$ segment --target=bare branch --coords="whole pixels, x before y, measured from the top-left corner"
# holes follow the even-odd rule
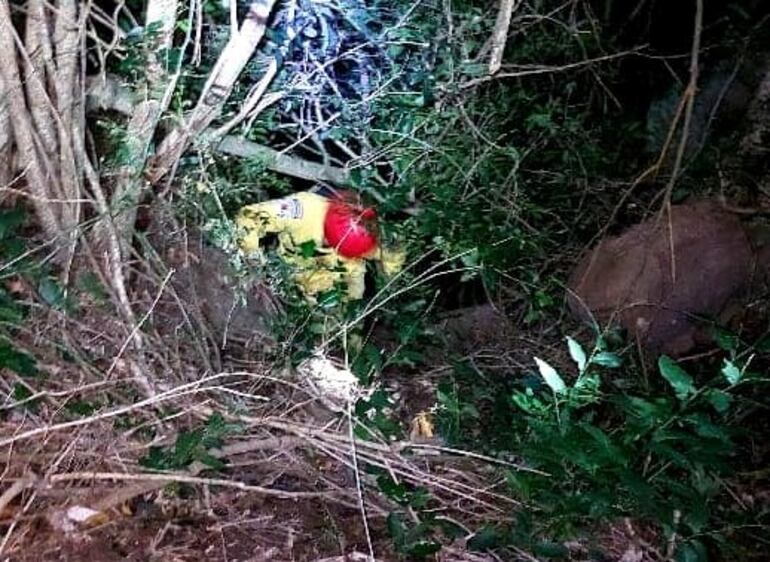
[[[507,41],[507,37],[513,11],[516,5],[516,0],[501,0],[498,14],[492,37],[492,52],[489,65],[489,74],[493,75],[497,73],[501,67],[503,55]]]
[[[165,176],[174,166],[194,138],[200,134],[219,116],[226,101],[229,97],[235,82],[250,59],[264,35],[268,18],[276,0],[260,0],[252,3],[246,18],[239,31],[233,34],[214,67],[204,88],[198,103],[181,127],[173,132],[163,141],[154,160],[150,179],[154,182]]]
[[[73,149],[73,132],[75,109],[80,102],[78,71],[78,59],[80,35],[77,4],[76,0],[59,0],[54,36],[54,43],[56,47],[56,77],[54,82],[56,90],[56,108],[59,118],[56,122],[59,128],[60,151],[58,155],[62,193],[65,198],[76,199],[80,194],[82,186],[82,163],[79,164]],[[73,226],[77,224],[80,213],[77,204],[62,208],[62,221],[64,226]]]
[[[146,94],[146,100],[133,109],[131,118],[126,132],[127,156],[118,173],[118,178],[111,200],[111,208],[115,213],[114,222],[120,245],[120,258],[127,256],[136,217],[136,208],[140,199],[146,188],[146,184],[142,177],[151,142],[161,115],[167,106],[176,83],[176,75],[170,79],[165,64],[159,60],[159,54],[171,45],[178,6],[177,0],[151,0],[148,5],[146,15],[146,25],[161,23],[158,36],[149,57],[150,61],[147,72],[148,90]]]
[[[223,127],[216,131],[207,130],[200,136],[215,139],[211,146],[216,151],[234,156],[261,160],[267,168],[277,173],[312,181],[328,182],[343,186],[350,185],[349,171],[339,167],[325,165],[288,155],[266,146],[232,135],[223,136],[219,142],[215,141],[227,127]],[[132,92],[113,76],[96,76],[88,80],[87,109],[92,111],[97,110],[109,110],[116,111],[124,115],[132,115],[136,110],[136,104]]]
[[[42,0],[29,0],[29,12],[26,17],[25,44],[26,54],[24,67],[25,83],[29,111],[43,149],[48,159],[58,153],[58,141],[53,117],[51,112],[53,106],[46,90],[46,69],[47,63],[45,55],[49,50],[43,47],[43,37],[46,37],[50,48],[50,39],[48,35],[49,23]],[[52,175],[58,175],[58,170],[49,170]]]
[[[284,96],[283,92],[275,93],[265,96],[265,92],[278,72],[279,64],[275,58],[270,64],[264,75],[260,81],[251,91],[243,103],[237,115],[215,131],[214,138],[221,138],[248,118],[252,123],[258,115],[268,107],[280,100]]]
[[[492,80],[507,78],[520,78],[530,76],[556,73],[586,67],[598,63],[618,59],[630,55],[638,53],[639,49],[630,50],[601,56],[559,66],[538,66],[524,67],[520,70],[516,70],[508,72],[499,72],[494,75],[489,75],[469,80],[460,84],[459,88],[463,90],[471,88]]]
[[[350,178],[347,170],[338,167],[328,166],[289,156],[271,148],[234,136],[226,136],[216,146],[217,150],[224,153],[245,158],[255,158],[263,161],[266,167],[278,173],[313,181],[323,181],[343,186],[350,184]]]
[[[161,482],[165,484],[176,482],[233,488],[251,492],[285,499],[318,498],[335,499],[339,494],[333,491],[289,491],[248,484],[240,481],[217,478],[204,478],[178,473],[159,474],[155,473],[130,473],[75,472],[71,473],[59,473],[53,475],[47,480],[51,483],[69,482],[77,480],[84,480],[88,481],[101,480],[145,482]]]
[[[0,73],[0,186],[7,186],[12,180],[14,171],[12,163],[13,155],[13,139],[9,114],[9,108],[6,96],[6,92],[5,81]],[[0,197],[1,202],[3,197]]]

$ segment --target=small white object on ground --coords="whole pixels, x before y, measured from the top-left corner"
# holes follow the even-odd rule
[[[342,407],[354,402],[363,395],[367,389],[362,388],[357,377],[347,368],[337,365],[322,353],[318,353],[302,362],[297,368],[298,373],[316,390],[321,398],[335,407]]]
[[[71,507],[67,510],[67,518],[70,520],[81,524],[87,522],[91,518],[95,516],[100,514],[100,512],[87,507],[80,506],[76,505]]]

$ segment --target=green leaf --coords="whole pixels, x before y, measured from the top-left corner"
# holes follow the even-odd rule
[[[432,541],[419,541],[414,543],[413,543],[404,549],[404,553],[412,557],[420,558],[424,558],[441,550],[441,546],[439,543]]]
[[[188,465],[195,459],[195,451],[201,444],[203,437],[203,432],[199,430],[193,431],[181,431],[177,437],[174,448],[173,457],[175,468],[180,468]]]
[[[467,545],[468,550],[479,552],[483,552],[495,548],[500,543],[500,533],[496,528],[489,526],[485,526],[478,531],[468,540]]]
[[[569,351],[571,357],[576,364],[580,372],[584,371],[587,364],[587,359],[586,354],[581,345],[575,340],[571,337],[567,336],[567,339]]]
[[[730,431],[723,425],[718,425],[711,422],[709,416],[702,412],[697,412],[683,418],[683,420],[693,424],[696,432],[700,436],[721,441],[726,443],[730,443]]]
[[[380,350],[374,345],[368,343],[363,346],[360,352],[353,361],[351,367],[352,372],[357,376],[362,383],[367,384],[373,375],[381,372],[383,365],[383,360]]]
[[[677,549],[676,558],[676,562],[708,562],[709,558],[705,546],[699,541],[695,540],[691,540]]]
[[[220,470],[225,467],[225,462],[209,453],[207,450],[221,446],[222,437],[239,426],[228,424],[220,414],[216,413],[210,416],[205,426],[189,431],[183,431],[179,433],[173,447],[152,447],[146,456],[139,460],[141,465],[160,470],[179,469],[186,467],[196,460],[213,469]]]
[[[453,540],[458,539],[465,537],[467,533],[465,529],[460,525],[452,521],[444,519],[441,519],[436,522],[441,529],[441,530],[448,538]]]
[[[19,325],[23,319],[23,309],[14,301],[13,297],[9,295],[0,287],[0,322],[6,322],[13,325]]]
[[[368,428],[368,427],[361,424],[356,424],[353,431],[356,438],[365,441],[370,441],[373,439],[372,432]]]
[[[220,447],[222,444],[222,438],[231,433],[239,427],[235,424],[227,424],[221,414],[215,411],[208,419],[204,428],[201,443],[206,449]]]
[[[393,402],[390,399],[388,392],[382,389],[375,390],[368,399],[360,398],[355,407],[357,416],[362,417],[372,410],[376,411],[380,411],[386,408],[393,406]]]
[[[362,175],[363,173],[362,168],[359,167],[352,169],[349,176],[351,183],[354,187],[360,187],[364,184]]]
[[[725,359],[721,371],[724,377],[729,384],[733,385],[737,384],[742,377],[742,372],[732,361]]]
[[[529,391],[529,392],[514,391],[511,397],[513,403],[519,408],[525,412],[532,415],[543,415],[548,409],[546,405]]]
[[[164,470],[172,468],[169,464],[168,459],[163,447],[155,446],[151,446],[147,454],[139,459],[139,464],[147,468],[158,470]]]
[[[390,513],[387,518],[386,521],[388,531],[395,544],[398,546],[403,544],[406,536],[406,528],[400,516],[395,513]]]
[[[26,214],[22,208],[13,208],[15,209],[4,210],[0,210],[0,240],[15,232],[24,222]]]
[[[397,420],[393,419],[391,416],[379,411],[374,414],[371,420],[372,425],[380,432],[384,435],[389,437],[392,436],[399,436],[401,433],[401,428]]]
[[[408,504],[414,509],[418,510],[423,509],[427,506],[428,502],[431,498],[430,493],[425,488],[421,488],[421,487],[416,489],[408,494]]]
[[[64,302],[64,292],[58,282],[52,278],[48,277],[44,277],[39,283],[38,290],[42,299],[53,308],[61,308]]]
[[[402,483],[395,482],[388,474],[382,474],[377,479],[377,483],[380,490],[385,496],[401,504],[407,503],[408,488]]]
[[[316,246],[315,241],[310,240],[303,243],[299,245],[300,252],[302,257],[306,258],[310,258],[314,256],[316,252]]]
[[[622,366],[622,360],[617,354],[605,351],[602,351],[593,356],[590,363],[610,368],[617,368]]]
[[[98,405],[87,401],[77,400],[79,401],[68,402],[65,406],[66,410],[77,416],[84,417],[92,415],[98,408]]]
[[[563,380],[556,370],[546,362],[536,357],[534,359],[538,367],[540,373],[546,383],[554,393],[559,394],[565,393],[567,389]]]
[[[529,499],[537,488],[539,482],[538,478],[530,474],[514,471],[507,471],[505,477],[508,485],[511,490],[519,496],[525,499]]]
[[[586,372],[580,376],[574,384],[573,387],[578,393],[582,401],[591,401],[600,399],[599,389],[601,385],[601,379],[598,374],[591,372]]]
[[[658,364],[661,375],[667,380],[674,390],[677,397],[681,401],[685,400],[696,391],[692,377],[671,358],[664,355],[659,358]]]
[[[33,376],[38,374],[34,358],[27,354],[19,351],[8,342],[4,340],[0,340],[0,368],[7,368],[23,376]]]
[[[198,460],[205,465],[212,469],[217,470],[223,470],[226,465],[224,461],[207,453],[205,453],[200,455]]]
[[[740,340],[736,334],[722,327],[715,327],[713,330],[713,337],[718,346],[722,349],[726,351],[732,352],[736,351]]]
[[[26,400],[27,401],[20,405],[20,407],[31,411],[36,411],[40,400],[39,398],[32,400],[27,400],[33,395],[33,394],[28,387],[20,383],[16,383],[13,387],[13,391],[12,395],[14,400],[18,402]]]
[[[732,396],[723,391],[712,389],[706,393],[705,397],[712,406],[721,414],[723,414],[728,411],[732,401]]]
[[[616,446],[605,432],[598,427],[587,423],[580,423],[580,427],[589,435],[593,438],[600,447],[606,459],[619,465],[627,465],[629,461],[620,449]]]
[[[535,545],[534,550],[535,554],[542,557],[551,558],[569,558],[569,549],[565,546],[561,544],[549,542],[542,542]]]
[[[616,399],[617,401],[624,409],[638,424],[640,431],[646,431],[661,423],[673,414],[673,406],[672,401],[666,398],[658,398],[649,400],[639,397],[630,396]]]

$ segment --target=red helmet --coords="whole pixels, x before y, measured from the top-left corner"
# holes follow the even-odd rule
[[[372,251],[377,245],[378,241],[376,231],[376,210],[370,207],[364,208],[352,194],[341,193],[331,199],[324,222],[324,233],[327,244],[333,247],[343,256],[350,258],[360,258]]]

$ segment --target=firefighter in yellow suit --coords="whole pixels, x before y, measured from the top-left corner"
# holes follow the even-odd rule
[[[278,239],[278,252],[294,270],[294,279],[308,300],[314,301],[315,295],[330,290],[339,281],[343,281],[347,288],[346,296],[349,301],[363,298],[365,287],[366,259],[380,262],[385,275],[390,277],[402,269],[405,259],[404,252],[397,250],[385,250],[378,245],[361,257],[346,257],[326,244],[324,226],[330,203],[330,198],[307,190],[285,197],[246,206],[241,209],[235,221],[242,233],[239,246],[247,255],[259,252],[261,239],[268,234],[276,234]],[[319,256],[304,257],[299,246],[313,242]]]
[[[247,254],[259,253],[261,239],[268,234],[276,234],[278,239],[278,252],[294,269],[294,279],[308,300],[314,303],[316,295],[332,289],[337,281],[343,281],[347,286],[346,300],[358,300],[363,297],[365,288],[366,260],[375,260],[379,262],[385,275],[390,277],[402,270],[406,256],[402,250],[384,249],[378,244],[366,253],[358,257],[347,257],[327,244],[325,229],[327,214],[331,203],[329,198],[313,192],[300,192],[291,196],[246,206],[241,209],[236,219],[236,224],[241,230],[240,248]],[[433,423],[430,412],[421,412],[412,422],[412,438],[421,441],[435,440]],[[304,258],[300,246],[312,241],[319,255]],[[348,341],[349,349],[360,348],[362,341],[360,335],[350,334]]]

